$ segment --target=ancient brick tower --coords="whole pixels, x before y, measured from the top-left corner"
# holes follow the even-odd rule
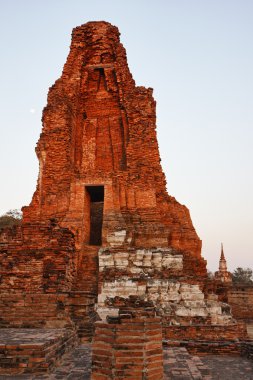
[[[91,22],[73,30],[70,52],[61,77],[50,90],[48,96],[48,104],[43,113],[43,130],[36,149],[40,164],[40,171],[38,185],[31,204],[24,212],[25,220],[56,218],[63,225],[71,229],[75,234],[77,246],[92,243],[100,245],[99,240],[92,242],[93,234],[90,217],[97,202],[103,207],[102,245],[107,246],[118,242],[137,247],[170,247],[186,250],[194,256],[200,259],[201,243],[192,225],[188,210],[168,195],[165,188],[166,182],[161,167],[156,135],[156,120],[155,105],[151,88],[136,87],[128,67],[125,50],[119,40],[119,33],[117,28],[105,22]]]
[[[161,168],[156,133],[155,101],[152,96],[152,89],[136,86],[128,67],[125,50],[120,42],[118,29],[107,22],[90,22],[73,30],[71,47],[62,75],[49,90],[48,103],[43,112],[43,129],[36,150],[39,159],[40,169],[37,187],[30,206],[23,208],[24,220],[22,227],[15,232],[6,232],[1,236],[2,248],[6,254],[2,265],[8,268],[8,275],[0,286],[5,291],[10,288],[9,275],[19,289],[20,299],[30,292],[40,295],[55,305],[50,318],[46,316],[34,318],[30,325],[63,324],[75,323],[84,337],[95,319],[103,319],[108,315],[115,315],[123,308],[133,308],[142,303],[152,305],[170,324],[215,323],[230,323],[232,317],[224,313],[220,304],[203,293],[207,265],[201,256],[201,243],[192,224],[188,209],[167,194],[165,178]],[[11,324],[8,318],[9,311],[5,309],[4,320]],[[15,255],[15,266],[10,267],[9,262]],[[25,264],[28,260],[31,265],[28,270]],[[58,295],[48,297],[48,293]]]

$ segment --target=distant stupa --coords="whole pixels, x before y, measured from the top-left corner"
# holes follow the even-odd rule
[[[225,283],[229,283],[232,282],[232,277],[231,273],[227,270],[227,263],[225,257],[223,248],[223,244],[221,242],[221,253],[219,263],[219,270],[215,272],[215,280],[218,281]]]

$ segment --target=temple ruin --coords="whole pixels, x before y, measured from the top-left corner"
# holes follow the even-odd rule
[[[117,334],[121,317],[144,319],[147,326],[153,326],[150,320],[160,321],[164,340],[168,342],[197,339],[219,340],[221,333],[229,341],[245,337],[245,329],[233,319],[228,305],[219,301],[217,296],[206,288],[207,273],[205,261],[201,255],[201,242],[193,226],[188,209],[167,193],[165,177],[161,167],[156,132],[156,110],[151,88],[136,86],[128,67],[125,49],[120,42],[118,29],[107,22],[89,22],[73,30],[70,51],[61,76],[49,90],[47,104],[43,112],[43,127],[36,149],[40,167],[36,191],[29,206],[23,208],[23,224],[11,230],[3,230],[0,235],[0,328],[59,329],[65,331],[66,341],[88,341],[92,339],[95,327],[100,328],[112,323]],[[50,363],[43,368],[50,368]]]

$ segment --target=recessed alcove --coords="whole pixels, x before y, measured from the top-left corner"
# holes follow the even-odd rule
[[[90,225],[89,244],[92,245],[98,245],[98,246],[102,244],[102,230],[103,218],[104,196],[104,186],[101,186],[89,185],[85,187],[90,199]]]

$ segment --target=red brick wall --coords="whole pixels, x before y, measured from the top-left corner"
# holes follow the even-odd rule
[[[73,236],[71,232],[66,229],[61,228],[53,222],[51,224],[43,223],[24,224],[14,229],[7,229],[2,231],[0,237],[0,327],[60,327],[72,325],[69,310],[70,306],[69,293],[73,286],[76,275],[76,254]]]
[[[251,285],[240,283],[235,284],[233,283],[222,283],[217,281],[209,285],[213,285],[213,290],[217,293],[219,298],[222,302],[226,302],[230,305],[232,314],[234,318],[238,320],[242,320],[246,322],[253,322],[253,286]]]
[[[1,276],[0,288],[1,292],[6,291],[12,293],[25,291],[27,293],[43,292],[50,293],[65,292],[71,289],[75,276],[76,270],[74,237],[69,230],[58,227],[58,225],[50,224],[32,223],[34,224],[24,224],[12,230],[7,229],[2,232],[0,236],[0,278]]]
[[[227,298],[230,305],[232,309],[232,313],[235,318],[240,320],[249,321],[253,321],[253,287],[249,287],[245,286],[241,285],[243,286],[235,286],[229,289],[227,293]]]
[[[189,340],[197,340],[224,341],[230,341],[239,339],[243,339],[247,338],[247,334],[246,327],[244,323],[236,323],[232,325],[227,325],[223,326],[219,325],[203,325],[181,326],[173,326],[169,325],[169,319],[167,322],[163,321],[163,333],[164,339],[180,341]]]

